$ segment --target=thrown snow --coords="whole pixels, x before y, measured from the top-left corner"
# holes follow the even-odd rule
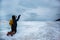
[[[47,22],[33,21],[21,21],[23,22],[18,22],[17,32],[13,37],[9,36],[6,36],[7,32],[10,31],[10,27],[8,23],[9,22],[0,22],[0,40],[60,40],[60,22]]]

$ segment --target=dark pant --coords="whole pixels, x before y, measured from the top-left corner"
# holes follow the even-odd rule
[[[15,32],[16,34],[17,30],[16,26],[12,26],[11,28],[11,32]]]

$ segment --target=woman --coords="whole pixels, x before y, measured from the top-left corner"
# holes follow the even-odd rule
[[[21,15],[17,16],[19,17],[17,19],[15,15],[13,15],[12,17],[12,21],[11,19],[9,23],[11,27],[11,32],[9,32],[8,31],[7,36],[9,35],[13,36],[13,33],[14,35],[17,31],[17,22],[19,19]]]

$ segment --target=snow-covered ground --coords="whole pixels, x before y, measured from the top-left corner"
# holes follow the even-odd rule
[[[7,21],[2,22],[1,20],[0,25],[0,40],[60,40],[60,22],[47,22],[33,21],[26,21],[18,22],[17,32],[13,37],[9,36],[6,35],[9,30],[10,32],[10,27]]]

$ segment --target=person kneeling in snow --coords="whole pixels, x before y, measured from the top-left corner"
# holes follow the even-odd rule
[[[20,14],[16,20],[16,16],[14,15],[13,14],[12,18],[9,23],[11,27],[11,32],[9,32],[8,31],[7,36],[9,35],[13,36],[13,33],[14,35],[17,31],[17,22],[19,19],[21,15]]]

